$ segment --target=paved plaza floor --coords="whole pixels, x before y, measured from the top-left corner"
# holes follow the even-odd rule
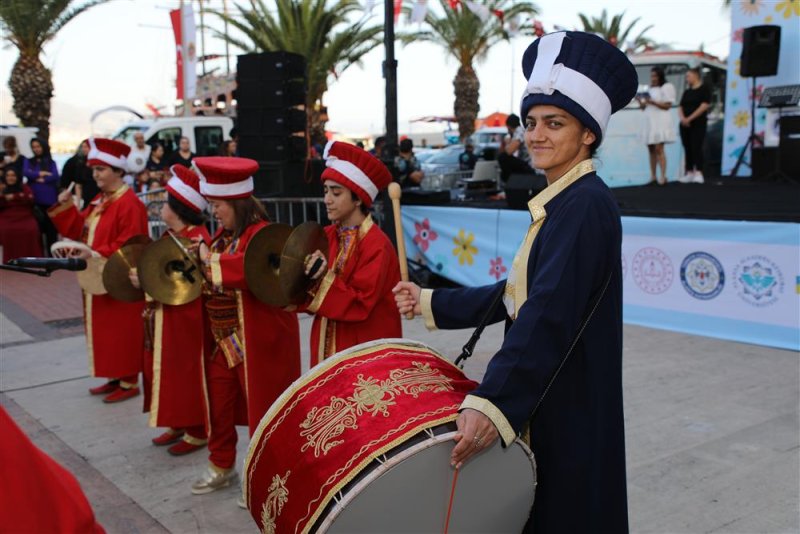
[[[653,533],[765,532],[800,532],[800,431],[798,423],[800,400],[800,357],[798,353],[626,325],[624,347],[624,379],[629,503],[631,531]],[[141,413],[141,398],[107,406],[86,391],[101,380],[88,377],[84,338],[76,321],[80,314],[80,298],[71,275],[43,281],[0,272],[0,402],[35,443],[74,473],[81,483],[99,519],[110,533],[181,532],[231,533],[257,531],[249,513],[236,507],[237,487],[202,496],[191,496],[189,488],[208,461],[204,451],[175,459],[149,442],[159,432],[146,426],[146,416]],[[404,337],[427,343],[454,358],[469,336],[469,331],[427,332],[420,320],[404,323]],[[465,371],[478,380],[503,335],[501,327],[488,327]],[[304,365],[307,369],[310,317],[301,318]],[[247,446],[246,428],[240,428],[238,470]],[[48,305],[46,299],[58,297],[58,304]]]

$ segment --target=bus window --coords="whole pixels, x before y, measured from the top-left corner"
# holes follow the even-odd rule
[[[146,127],[140,126],[129,126],[124,129],[118,134],[113,138],[131,146],[135,145],[134,135],[139,132],[144,132],[146,129]]]

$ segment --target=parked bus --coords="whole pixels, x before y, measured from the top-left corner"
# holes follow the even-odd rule
[[[668,181],[676,181],[684,172],[684,155],[678,131],[678,104],[686,87],[685,75],[688,68],[700,67],[704,83],[710,88],[712,95],[705,146],[705,166],[702,173],[707,177],[720,176],[720,171],[726,78],[726,66],[720,59],[702,52],[669,51],[639,53],[630,57],[637,70],[641,90],[648,90],[651,70],[655,65],[664,69],[667,81],[676,88],[676,101],[670,110],[676,132],[676,142],[665,145]],[[642,134],[645,117],[637,101],[633,100],[628,106],[611,117],[605,139],[596,157],[599,173],[610,187],[641,185],[648,183],[650,176],[648,152]]]

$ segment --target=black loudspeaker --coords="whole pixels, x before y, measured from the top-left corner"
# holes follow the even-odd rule
[[[239,55],[237,65],[237,80],[282,80],[306,77],[306,59],[301,55],[283,51],[272,52],[255,53]]]
[[[259,162],[259,170],[254,176],[254,196],[259,198],[278,197],[322,198],[323,194],[323,187],[320,177],[325,164],[320,160],[313,160],[311,161],[279,162]]]
[[[238,149],[241,156],[262,161],[271,161],[276,162],[305,160],[307,153],[307,145],[305,137],[293,135],[249,135],[244,131],[239,135]]]
[[[755,147],[752,151],[752,178],[756,180],[764,179],[769,174],[777,169],[777,155],[778,149],[775,147]]]
[[[742,39],[743,44],[740,59],[740,73],[742,77],[760,77],[777,75],[778,68],[781,30],[780,26],[772,25],[763,25],[744,28]]]
[[[250,108],[240,105],[237,109],[237,127],[240,135],[259,135],[263,132],[278,135],[289,135],[296,132],[304,132],[306,125],[306,114],[304,110],[295,108],[268,108],[256,107]]]
[[[505,187],[506,199],[510,209],[528,210],[527,204],[530,199],[547,187],[547,181],[545,176],[540,174],[517,173],[510,175]]]
[[[255,54],[238,55],[236,96],[237,104],[237,127],[239,135],[238,149],[241,156],[264,162],[304,162],[308,153],[306,135],[307,121],[304,107],[307,93],[306,62],[303,56],[286,52],[270,52]]]
[[[237,78],[237,85],[236,94],[237,106],[249,108],[260,107],[280,108],[304,105],[306,96],[306,83],[304,79],[281,80],[242,80]]]

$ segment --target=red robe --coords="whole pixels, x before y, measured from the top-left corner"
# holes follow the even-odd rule
[[[43,255],[42,248],[42,235],[33,212],[34,199],[32,190],[26,185],[22,185],[20,193],[0,193],[0,247],[2,247],[2,255],[0,261],[7,262],[13,259],[26,256],[39,257]],[[11,198],[6,198],[7,194]]]
[[[49,532],[98,534],[106,532],[96,520],[93,511],[80,486],[73,475],[34,445],[0,405],[0,463],[2,467],[2,480],[3,496],[0,500],[0,532],[17,533],[42,533]]]
[[[144,301],[129,303],[116,300],[108,295],[90,295],[84,291],[84,316],[90,372],[92,376],[112,378],[130,377],[139,373],[142,368],[143,330],[140,326]],[[121,247],[131,237],[148,234],[147,212],[144,205],[125,184],[104,201],[102,192],[80,213],[72,202],[55,205],[47,212],[61,235],[74,240],[81,240],[103,257],[108,257]]]
[[[383,338],[402,338],[401,318],[398,312],[392,289],[400,280],[398,256],[389,240],[369,215],[359,227],[355,240],[351,243],[349,253],[340,243],[337,225],[328,225],[325,229],[329,242],[329,262],[328,271],[321,281],[312,301],[303,309],[316,314],[311,331],[311,366],[335,353],[361,343]],[[340,254],[347,254],[340,270],[337,265]]]
[[[144,381],[145,389],[144,412],[150,412],[148,423],[152,427],[162,427],[181,428],[201,426],[205,424],[205,417],[202,368],[204,348],[203,315],[203,302],[201,297],[189,303],[181,305],[168,305],[152,302],[152,349],[144,352]],[[200,236],[206,244],[210,243],[210,236],[204,226],[187,226],[177,235],[190,239]],[[170,239],[165,235],[161,239]]]
[[[244,256],[248,243],[254,234],[269,223],[261,222],[248,226],[228,253],[210,255],[210,267],[213,288],[236,289],[239,325],[243,334],[242,342],[244,355],[243,361],[246,389],[248,422],[250,433],[254,432],[261,418],[276,399],[300,374],[300,355],[299,324],[296,314],[263,303],[257,299],[247,287],[244,271]],[[217,240],[223,233],[221,228],[212,242]]]

